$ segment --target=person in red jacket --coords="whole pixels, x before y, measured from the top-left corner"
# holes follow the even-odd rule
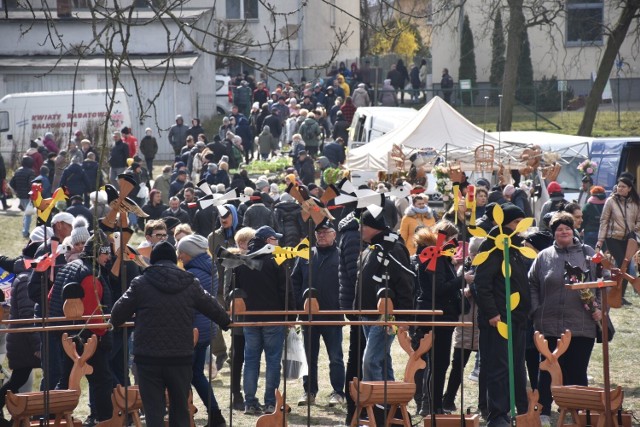
[[[121,131],[123,141],[128,145],[129,149],[129,157],[132,158],[136,155],[138,147],[138,141],[136,137],[131,134],[130,128],[124,127]]]
[[[357,108],[353,103],[352,99],[350,96],[346,96],[344,104],[339,108],[342,113],[345,120],[350,124],[352,120],[354,115]]]

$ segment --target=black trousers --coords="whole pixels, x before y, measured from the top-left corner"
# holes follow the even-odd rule
[[[499,334],[497,328],[491,327],[480,328],[480,341],[485,343],[481,347],[481,371],[485,369],[487,387],[488,427],[499,426],[509,426],[510,399],[509,384],[508,341]],[[526,391],[525,350],[526,325],[513,325],[513,351],[516,410],[519,415],[526,412],[528,408],[528,402]]]
[[[416,402],[422,402],[422,409],[429,409],[431,404],[431,400],[433,400],[435,410],[441,412],[446,375],[449,365],[454,327],[439,327],[434,331],[433,348],[433,363],[431,363],[431,350],[422,357],[427,363],[426,369],[416,372]],[[434,388],[434,394],[432,398],[431,394],[431,376],[433,376]],[[417,378],[422,374],[422,378]]]
[[[563,377],[563,385],[573,385],[588,386],[587,374],[587,370],[594,345],[595,339],[583,337],[572,337],[571,342],[567,350],[559,359]],[[551,378],[548,372],[540,370],[538,383],[539,395],[539,403],[543,405],[542,414],[549,415],[552,401],[551,390]],[[556,349],[558,337],[545,337],[548,342],[551,353]],[[543,355],[540,359],[544,360]]]
[[[244,360],[244,352],[245,342],[243,334],[233,334],[232,353],[232,369],[231,388],[233,395],[238,395],[242,393],[241,377]]]
[[[622,265],[626,251],[627,245],[627,239],[622,240],[611,238],[606,238],[605,240],[607,248],[615,260],[618,267]],[[626,279],[623,279],[622,284],[622,296],[624,297],[626,290],[628,282]],[[633,260],[628,260],[631,262]]]
[[[451,367],[446,390],[442,399],[454,402],[461,383],[461,375],[463,374],[460,370],[461,360],[465,368],[472,351],[468,349],[462,349],[463,355],[461,356],[461,348],[454,348],[453,353],[453,358],[451,363]]]
[[[190,427],[188,400],[193,370],[191,364],[174,366],[164,365],[149,365],[137,363],[139,378],[139,386],[146,419],[146,426],[151,427],[164,427],[164,416],[166,404],[165,399],[165,388],[168,392],[170,402],[169,415],[169,427]]]
[[[347,408],[347,425],[349,425],[356,408],[355,403],[350,394],[350,383],[354,377],[361,379],[362,377],[362,355],[363,355],[366,343],[366,339],[361,326],[350,326],[350,332],[349,345],[346,368],[345,369],[345,393]]]
[[[6,395],[9,390],[14,393],[17,393],[22,386],[26,383],[33,368],[18,368],[13,370],[10,378],[0,389],[0,413],[2,413],[2,409],[4,408],[6,399]]]

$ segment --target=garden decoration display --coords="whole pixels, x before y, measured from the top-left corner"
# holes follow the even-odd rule
[[[148,263],[143,258],[141,254],[137,250],[127,243],[132,235],[132,230],[127,229],[127,231],[123,230],[123,235],[125,240],[124,253],[124,260],[133,262],[137,265],[142,268],[148,267]],[[114,251],[117,257],[116,262],[119,262],[121,240],[119,232],[116,232],[111,235],[113,242]],[[117,270],[116,268],[115,261],[112,270],[112,274],[118,278],[120,274],[119,266]]]
[[[205,178],[197,183],[197,186],[205,195],[196,202],[201,209],[205,209],[212,205],[215,206],[221,206],[230,201],[239,200],[241,203],[249,200],[249,196],[242,194],[239,195],[235,188],[230,189],[227,193],[222,194],[218,193],[213,193]]]
[[[442,232],[439,232],[437,238],[436,245],[424,248],[418,256],[421,264],[424,264],[428,262],[426,269],[435,273],[437,260],[440,256],[454,257],[455,253],[455,246],[446,242],[446,234]]]
[[[370,189],[356,189],[351,181],[345,179],[335,186],[339,189],[340,193],[333,201],[337,204],[342,205],[355,202],[356,204],[355,208],[358,209],[365,208],[370,205],[374,204],[375,205],[383,206],[385,197],[385,193],[379,193]]]
[[[273,252],[274,258],[277,264],[280,265],[286,261],[286,260],[291,259],[298,257],[309,260],[310,252],[309,240],[305,237],[298,245],[294,247],[287,247],[275,246]]]
[[[112,417],[108,420],[97,423],[97,427],[126,427],[130,416],[133,426],[142,427],[139,412],[142,408],[142,400],[138,386],[123,387],[119,383],[114,389],[111,397],[113,408]]]
[[[259,417],[256,423],[256,427],[288,427],[287,416],[291,410],[290,406],[286,403],[279,389],[276,389],[275,392],[276,403],[274,412],[270,414],[266,414]]]
[[[527,390],[528,402],[528,411],[524,414],[516,416],[516,427],[541,427],[541,422],[540,417],[542,410],[542,406],[539,402],[539,394],[538,390]]]
[[[488,144],[484,144],[477,147],[474,152],[475,162],[475,172],[493,172],[493,167],[494,161],[495,149],[492,145]]]
[[[535,145],[530,148],[524,149],[520,157],[523,162],[525,162],[525,166],[519,170],[520,174],[524,176],[530,175],[536,171],[540,165],[542,155],[542,151],[540,147]]]
[[[105,185],[105,191],[107,195],[108,204],[111,209],[105,217],[101,221],[101,228],[108,232],[112,232],[116,230],[116,223],[117,215],[121,214],[125,215],[130,212],[141,218],[146,218],[149,216],[132,200],[128,196],[137,184],[131,176],[126,174],[120,174],[118,177],[119,192],[112,184]]]
[[[316,225],[320,225],[325,218],[331,220],[335,219],[326,207],[327,203],[338,195],[339,191],[328,186],[321,199],[317,199],[311,196],[307,188],[296,181],[295,176],[289,175],[288,178],[291,182],[285,191],[291,195],[302,207],[302,216],[305,223],[310,217]]]
[[[467,185],[467,192],[465,198],[465,203],[466,211],[470,213],[469,222],[470,227],[476,227],[476,213],[477,207],[475,195],[475,185]]]
[[[29,427],[31,417],[38,416],[47,412],[55,417],[54,425],[59,426],[65,420],[67,426],[76,425],[80,421],[74,421],[72,414],[79,402],[81,391],[80,379],[84,376],[92,373],[93,369],[87,362],[95,353],[97,345],[97,338],[93,334],[84,345],[83,355],[78,355],[75,342],[65,332],[62,337],[62,344],[65,352],[73,361],[73,366],[70,374],[68,390],[52,390],[45,392],[12,393],[8,391],[6,397],[6,406],[14,421],[14,427]]]
[[[32,183],[30,194],[30,199],[37,212],[38,219],[44,224],[47,224],[51,215],[53,209],[58,202],[66,200],[68,197],[66,187],[60,187],[55,190],[51,198],[43,199],[42,194],[42,183]]]
[[[568,385],[570,386],[563,386],[562,370],[557,359],[568,349],[571,339],[571,332],[567,329],[558,340],[556,348],[552,353],[549,349],[548,342],[541,333],[536,331],[534,335],[534,341],[537,349],[546,359],[540,363],[540,369],[549,372],[551,377],[551,391],[554,399],[560,410],[560,416],[557,427],[576,425],[581,427],[585,426],[583,420],[578,414],[578,410],[587,410],[591,412],[610,415],[598,417],[597,427],[612,426],[618,426],[616,418],[612,411],[621,407],[623,399],[623,392],[620,386],[613,390],[608,389],[609,384],[605,381],[605,389],[600,388]],[[569,424],[564,423],[567,413],[571,416],[573,423]]]
[[[638,249],[638,241],[635,239],[628,239],[624,258],[622,263],[619,268],[620,272],[616,281],[616,286],[610,289],[608,297],[609,306],[613,308],[620,308],[622,305],[622,281],[627,280],[634,288],[636,292],[640,292],[640,277],[633,277],[627,272],[629,264]],[[615,267],[615,264],[608,258],[599,253],[594,258],[594,262],[598,262],[602,264],[603,267],[610,270]]]
[[[50,273],[50,281],[53,282],[54,278],[54,269],[52,268],[55,264],[55,260],[58,254],[59,239],[53,235],[50,240],[50,252],[42,255],[35,259],[24,259],[25,268],[28,269],[33,268],[37,272],[45,272],[51,268]]]
[[[585,160],[577,166],[577,170],[584,176],[582,177],[587,177],[591,178],[596,174],[598,167],[597,163],[589,159]]]
[[[376,426],[374,411],[374,405],[391,405],[384,425],[401,425],[405,427],[411,427],[411,419],[407,410],[407,404],[414,396],[416,388],[414,377],[417,371],[426,367],[426,363],[422,357],[432,347],[432,335],[431,331],[422,338],[417,349],[413,350],[410,337],[408,331],[404,330],[398,334],[398,341],[404,351],[408,354],[409,358],[405,367],[404,381],[362,381],[355,377],[350,383],[350,393],[357,406],[351,421],[351,427],[364,426]],[[392,311],[392,302],[387,298],[385,311]],[[367,414],[367,419],[359,418],[363,410]],[[402,418],[395,418],[398,408]]]
[[[562,167],[558,162],[561,157],[558,153],[554,152],[546,152],[542,155],[545,165],[542,169],[542,178],[548,182],[555,181],[560,173]]]

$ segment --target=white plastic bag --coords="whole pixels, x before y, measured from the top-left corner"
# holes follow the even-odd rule
[[[291,328],[288,333],[286,343],[286,353],[283,353],[283,365],[284,375],[286,380],[297,380],[308,374],[308,367],[303,342],[300,336],[296,333],[295,329]]]

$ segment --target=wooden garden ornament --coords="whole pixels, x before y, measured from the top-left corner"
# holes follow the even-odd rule
[[[407,410],[407,404],[413,398],[416,387],[414,381],[415,372],[426,367],[426,362],[421,358],[432,346],[432,331],[425,335],[421,340],[418,348],[414,351],[411,346],[411,341],[408,331],[404,330],[398,334],[398,340],[401,346],[409,356],[405,370],[404,381],[361,381],[354,377],[350,384],[350,393],[356,404],[356,410],[351,421],[351,427],[362,426],[376,426],[375,417],[373,407],[378,404],[389,404],[390,408],[385,425],[401,425],[405,427],[411,427],[411,419]],[[364,409],[369,419],[359,419],[360,414]],[[402,419],[395,418],[396,410],[400,409]]]
[[[539,394],[538,390],[527,390],[528,400],[528,411],[524,414],[516,416],[516,426],[521,427],[541,427],[541,423],[540,416],[543,408],[541,404],[539,404]]]
[[[479,146],[475,150],[474,154],[475,160],[475,172],[493,172],[494,155],[495,149],[492,145],[488,144],[484,144]]]
[[[288,427],[287,416],[291,410],[290,406],[286,403],[280,390],[276,388],[275,393],[276,403],[274,412],[270,414],[266,414],[259,417],[256,423],[256,427]]]
[[[355,208],[358,209],[365,208],[370,205],[384,206],[385,193],[379,193],[370,189],[357,189],[352,182],[344,178],[336,187],[340,193],[334,200],[335,203],[341,205],[355,203]]]
[[[291,182],[285,191],[291,195],[302,207],[302,215],[305,223],[310,217],[317,226],[326,219],[332,220],[335,219],[327,208],[328,202],[337,196],[340,192],[334,186],[330,185],[320,199],[313,198],[309,193],[306,187],[298,183],[294,175],[291,174],[286,177]]]
[[[273,254],[275,260],[278,265],[280,265],[287,260],[299,257],[304,259],[309,260],[310,252],[310,244],[308,238],[304,238],[299,244],[294,247],[287,247],[275,246]]]
[[[42,223],[47,224],[51,215],[53,209],[58,202],[66,200],[68,197],[66,187],[60,187],[54,191],[53,196],[47,199],[43,199],[42,194],[42,183],[32,183],[30,194],[30,199],[35,209],[36,209],[38,218]]]
[[[118,177],[119,191],[111,184],[105,185],[105,191],[107,195],[108,204],[111,209],[107,215],[101,221],[101,227],[108,232],[116,231],[116,220],[118,214],[125,214],[130,212],[141,218],[146,218],[149,216],[128,196],[137,184],[131,176],[126,174],[120,174]]]
[[[609,414],[609,416],[599,416],[596,427],[612,426],[618,426],[617,419],[613,412],[622,406],[623,392],[620,386],[613,390],[591,387],[569,385],[564,387],[561,368],[558,362],[559,357],[568,349],[571,339],[571,332],[567,329],[558,340],[556,348],[552,353],[549,349],[547,341],[541,333],[536,331],[534,335],[534,342],[538,350],[546,359],[540,363],[540,369],[547,371],[551,374],[551,391],[554,399],[560,410],[560,417],[558,421],[558,427],[571,425],[584,426],[584,422],[578,413],[579,409],[602,414]],[[572,424],[565,424],[565,418],[568,413],[573,422]]]
[[[74,425],[72,414],[79,402],[81,391],[80,381],[83,376],[91,374],[94,370],[87,362],[95,353],[97,346],[97,338],[93,334],[84,345],[83,355],[78,355],[75,342],[65,332],[62,337],[62,344],[65,352],[73,361],[73,366],[70,374],[68,390],[52,390],[48,392],[48,412],[55,417],[54,424],[58,427],[64,419],[68,427]],[[45,414],[45,392],[12,393],[8,391],[6,397],[6,406],[13,418],[15,427],[29,427],[31,417]]]
[[[636,292],[640,292],[640,277],[633,277],[627,272],[629,263],[630,263],[638,249],[638,241],[635,239],[628,239],[624,259],[619,268],[620,274],[617,276],[616,285],[609,290],[608,299],[609,306],[613,308],[620,308],[622,305],[622,281],[627,280],[634,288]],[[604,268],[611,270],[616,267],[613,261],[607,258],[599,252],[594,258],[594,262],[600,262]]]

